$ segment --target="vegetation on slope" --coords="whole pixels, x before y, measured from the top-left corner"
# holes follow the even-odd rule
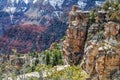
[[[104,10],[109,12],[108,13],[108,14],[110,18],[110,20],[117,22],[120,22],[120,0],[116,0],[115,2],[111,2],[108,0],[104,3],[103,8]]]

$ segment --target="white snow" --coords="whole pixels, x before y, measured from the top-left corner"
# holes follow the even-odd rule
[[[18,4],[19,2],[19,0],[14,1]]]
[[[97,1],[94,3],[98,6],[100,6],[104,3],[100,1]]]
[[[3,10],[9,13],[13,13],[12,14],[15,12],[16,8],[16,7],[8,7]]]
[[[15,13],[16,9],[16,7],[8,7],[3,10],[7,12],[10,14],[11,24],[13,21],[12,22],[13,19],[13,14]]]
[[[54,11],[52,15],[57,17],[60,18],[63,13],[62,11]]]
[[[36,3],[37,1],[38,0],[33,0],[33,3]]]
[[[64,0],[56,0],[57,2],[57,6],[60,8],[62,8],[62,3],[63,5]]]
[[[48,0],[44,0],[43,3],[43,5],[46,5],[48,2]]]
[[[61,8],[64,0],[49,0],[50,4],[55,8],[56,4],[59,8]]]
[[[29,2],[29,0],[24,0],[24,1],[27,5]]]
[[[9,0],[9,2],[14,3],[15,0]]]
[[[79,0],[77,4],[79,5],[79,8],[83,9],[87,4],[80,0]]]

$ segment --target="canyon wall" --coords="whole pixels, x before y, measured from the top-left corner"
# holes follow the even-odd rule
[[[88,78],[84,80],[120,80],[120,42],[120,24],[115,22],[110,21],[106,21],[105,23],[105,18],[103,17],[107,14],[103,11],[99,11],[96,19],[98,19],[95,23],[89,24],[89,12],[79,11],[76,6],[73,6],[73,8],[69,15],[69,26],[66,32],[66,38],[64,41],[64,49],[63,47],[64,55],[65,59],[68,64],[73,65],[78,65],[80,64],[83,70],[84,70],[91,76]],[[91,37],[91,38],[88,37],[92,36]]]

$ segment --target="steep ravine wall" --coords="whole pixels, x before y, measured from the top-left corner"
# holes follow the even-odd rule
[[[100,16],[101,20],[101,21],[104,25],[104,30],[102,31],[99,30],[98,32],[96,31],[97,32],[92,34],[94,34],[90,40],[87,39],[89,36],[90,33],[87,32],[90,30],[87,30],[89,26],[88,27],[89,20],[88,16],[89,12],[79,11],[76,6],[73,6],[73,8],[69,15],[69,26],[66,32],[66,38],[64,42],[64,48],[63,46],[64,55],[66,62],[71,65],[78,65],[80,64],[84,71],[85,70],[90,76],[91,77],[84,80],[120,80],[120,39],[119,35],[120,25],[119,23],[112,22],[112,21],[104,23],[102,18]],[[101,16],[107,15],[103,12],[99,12],[101,13],[98,15],[103,15]],[[101,38],[101,35],[105,37],[102,39],[98,39]],[[89,29],[92,29],[93,25],[92,27],[91,25]],[[101,27],[100,25],[97,25],[97,27]],[[88,37],[86,37],[87,35]]]

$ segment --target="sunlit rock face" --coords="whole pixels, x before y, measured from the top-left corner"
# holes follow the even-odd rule
[[[120,64],[119,66],[120,62],[120,49],[117,47],[120,47],[119,45],[117,46],[112,47],[112,46],[105,42],[101,42],[103,43],[93,44],[89,45],[87,48],[86,55],[84,57],[82,65],[83,69],[89,74],[91,79],[89,80],[113,80],[114,77],[112,76],[117,76],[119,74],[117,71],[119,70]],[[119,78],[117,79],[117,77],[116,78],[115,80],[118,80],[119,80]],[[104,47],[103,45],[104,43]],[[110,49],[111,47],[111,51]]]
[[[82,61],[81,65],[84,70],[90,75],[90,78],[85,80],[119,80],[120,78],[120,74],[119,76],[120,72],[119,73],[120,69],[120,47],[119,49],[120,45],[120,41],[119,38],[114,38],[114,39],[117,43],[112,42],[108,40],[102,40],[98,42],[96,42],[92,41],[92,40],[85,44],[87,44],[87,45],[85,49],[85,55]],[[105,25],[105,32],[109,34],[109,36],[106,36],[106,38],[110,36],[115,36],[119,34],[118,31],[119,29],[118,28],[116,29],[115,26],[119,25],[119,24],[112,22],[107,22],[109,23],[105,23],[107,24],[111,23],[111,25],[107,25],[107,26]],[[109,27],[110,28],[112,28],[111,32],[110,30]],[[113,29],[114,27],[115,29]],[[106,28],[107,27],[107,30]],[[115,77],[116,76],[118,77]]]
[[[117,34],[118,34],[120,29],[120,25],[114,22],[108,22],[107,24],[106,22],[105,28],[105,32],[104,33],[106,37],[109,42],[114,43],[116,42],[117,44],[116,37],[117,39]]]
[[[78,11],[78,10],[77,6],[73,6],[72,10],[69,14],[69,27],[67,29],[66,34],[66,38],[64,42],[64,47],[63,49],[65,58],[68,64],[72,65],[76,65],[80,63],[83,55],[84,53],[84,47],[86,36],[86,25],[82,24],[84,23],[86,24],[87,22],[86,21],[84,22],[85,17],[84,19],[85,14]]]
[[[82,58],[83,53],[84,55],[84,50],[83,52],[84,47],[83,44],[84,46],[85,36],[85,32],[79,28],[75,28],[71,29],[73,28],[68,28],[67,31],[67,36],[65,41],[64,42],[64,50],[63,48],[64,52],[65,58],[70,65],[75,64],[75,65],[80,63],[80,62]]]

